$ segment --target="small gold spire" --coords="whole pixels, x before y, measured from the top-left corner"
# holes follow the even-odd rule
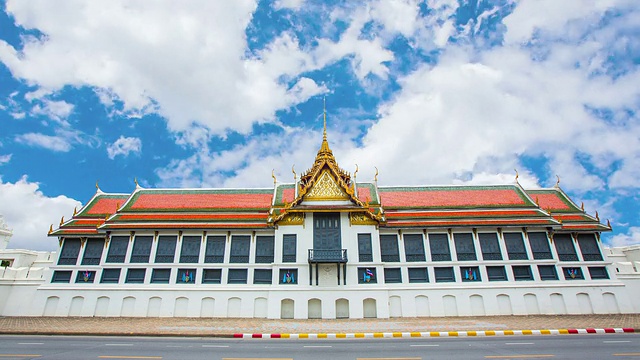
[[[600,221],[598,212],[596,209],[595,216],[598,221],[599,221],[599,219]]]
[[[560,180],[560,178],[557,174],[556,176],[557,180],[555,186],[557,188],[559,188]]]
[[[514,169],[515,173],[516,173],[515,178],[516,183],[518,182],[519,174],[517,170],[518,169]]]
[[[77,207],[74,207],[73,217],[74,216],[78,215],[77,214]]]
[[[294,182],[298,181],[297,180],[297,175],[294,168],[295,168],[295,164],[293,165],[292,166],[292,172],[294,176]]]
[[[607,225],[610,229],[611,227],[610,221],[608,218],[607,220]]]
[[[98,180],[96,180],[95,186],[97,190],[100,190],[98,182]]]
[[[139,188],[139,185],[136,177],[134,177],[134,182],[137,188],[138,186]]]
[[[536,196],[535,201],[537,206],[540,207],[539,199],[538,196]]]
[[[581,209],[584,213],[584,202],[581,202]]]
[[[326,142],[327,133],[326,130],[326,96],[324,96],[323,99],[323,138]]]
[[[374,181],[377,182],[378,178],[377,180],[378,176],[379,172],[378,173],[378,168],[374,166],[374,167],[376,170],[374,177]]]
[[[62,216],[60,222],[60,227],[64,222],[64,216]]]
[[[355,177],[356,179],[357,173],[359,170],[358,166],[359,165],[355,164],[356,168],[356,170],[355,170],[353,175],[355,180]]]
[[[51,224],[49,229],[48,234],[51,234],[53,231],[53,225]]]
[[[273,179],[274,185],[276,185],[277,180],[275,174],[275,169],[272,169],[272,173],[271,175]]]

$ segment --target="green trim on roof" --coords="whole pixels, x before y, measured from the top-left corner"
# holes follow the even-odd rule
[[[122,200],[123,203],[131,196],[127,194],[97,194],[81,209],[80,209],[74,217],[78,217],[99,218],[106,216],[104,215],[111,214],[106,212],[94,214],[87,214],[101,199],[113,199]]]

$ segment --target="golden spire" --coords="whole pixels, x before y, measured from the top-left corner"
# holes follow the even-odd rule
[[[327,134],[326,133],[326,97],[327,96],[323,97],[323,140],[326,141]]]
[[[517,184],[519,176],[517,169],[514,169],[515,173],[516,173],[515,177],[515,181]]]
[[[557,174],[556,176],[557,180],[555,186],[557,188],[559,188],[560,180],[560,178]]]

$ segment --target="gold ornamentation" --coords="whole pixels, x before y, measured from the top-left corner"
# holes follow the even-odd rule
[[[349,199],[348,194],[340,187],[326,169],[320,176],[318,180],[306,195],[305,198],[307,200],[342,200]]]
[[[53,231],[53,226],[51,223],[50,228],[48,234],[51,234]]]
[[[304,213],[288,213],[283,219],[278,222],[278,225],[303,225],[304,223]]]
[[[516,173],[515,177],[515,181],[517,184],[519,176],[517,169],[514,169],[515,173]]]
[[[64,222],[64,216],[62,216],[60,222],[60,224],[58,225],[62,226]]]
[[[271,175],[273,179],[274,187],[276,184],[277,180],[274,172],[276,171],[273,169],[272,168],[272,173]]]
[[[556,176],[557,180],[555,186],[557,189],[559,186],[560,182],[560,178],[557,174]]]
[[[378,178],[378,173],[379,175],[378,168],[376,167],[374,167],[376,170],[374,177],[374,180],[377,184]]]
[[[78,215],[77,214],[77,207],[74,207],[73,217],[74,216]]]
[[[353,213],[349,213],[350,224],[353,225],[377,225],[378,223],[377,221],[372,219],[368,216],[367,216],[365,212],[351,212]]]

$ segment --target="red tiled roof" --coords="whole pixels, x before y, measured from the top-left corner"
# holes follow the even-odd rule
[[[541,193],[533,193],[531,196],[533,199],[538,201],[539,205],[542,209],[561,210],[572,210],[559,196],[559,194],[553,193],[549,193],[545,194]]]
[[[116,212],[118,205],[122,205],[126,198],[106,198],[102,197],[97,199],[95,203],[90,207],[86,213],[86,215],[97,215],[112,214]]]
[[[370,202],[373,200],[370,190],[368,187],[359,187],[357,188],[358,196],[357,196],[361,201],[365,202],[369,201]]]
[[[387,208],[392,207],[456,207],[463,206],[483,207],[500,206],[527,205],[523,199],[516,191],[507,189],[452,189],[450,190],[408,191],[380,191],[381,202],[383,207]]]
[[[472,217],[495,217],[532,216],[536,217],[545,216],[536,210],[507,210],[485,211],[479,211],[469,210],[467,211],[444,211],[402,212],[390,211],[386,212],[387,219],[398,218],[449,218]]]
[[[265,220],[268,215],[266,211],[262,213],[245,214],[229,213],[199,214],[171,213],[135,214],[123,214],[117,216],[116,221],[152,220],[164,221],[171,220],[169,221],[190,220],[218,220],[222,219],[255,220]]]
[[[219,228],[227,228],[231,229],[236,228],[266,228],[267,226],[266,222],[262,223],[166,223],[160,224],[156,223],[150,224],[138,224],[124,223],[108,224],[103,227],[107,229],[156,229],[154,228],[163,229],[169,228],[171,229],[194,228],[198,229]]]
[[[559,219],[563,221],[586,221],[591,222],[594,221],[585,215],[571,214],[572,215],[558,214],[553,214],[552,212],[552,216],[557,219]]]
[[[465,226],[480,226],[517,225],[556,225],[551,220],[547,218],[541,219],[485,219],[463,220],[457,220],[453,219],[451,220],[431,221],[427,220],[421,221],[388,221],[386,225],[388,227],[442,227]]]
[[[200,193],[178,194],[159,194],[140,194],[131,207],[133,210],[148,209],[197,209],[250,208],[263,208],[268,209],[271,204],[271,194],[222,194]]]
[[[280,201],[289,203],[292,202],[295,198],[295,190],[292,188],[286,188],[288,189],[283,189],[282,194],[282,200]]]

